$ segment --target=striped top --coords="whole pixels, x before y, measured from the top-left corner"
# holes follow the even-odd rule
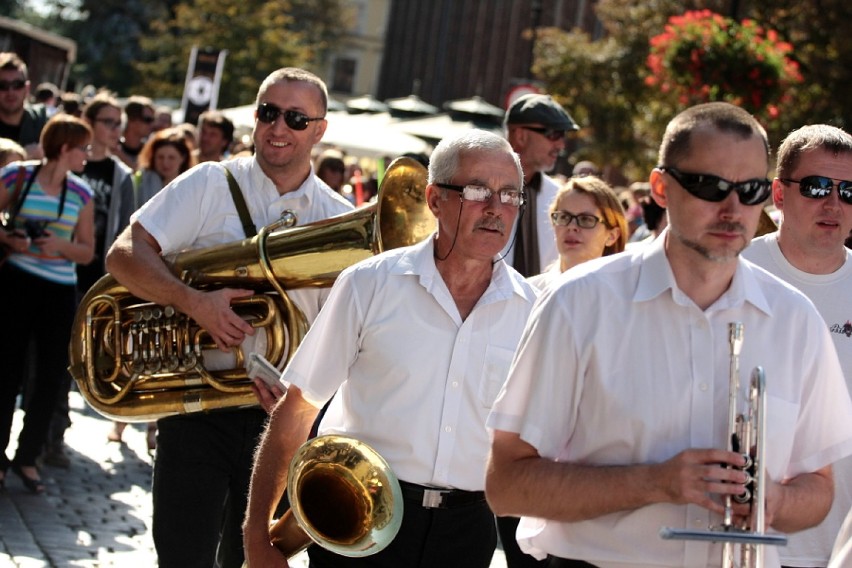
[[[47,229],[60,238],[71,240],[82,208],[92,199],[93,193],[88,184],[70,171],[66,177],[67,187],[66,196],[61,218],[58,218],[60,206],[60,196],[52,196],[45,193],[37,180],[34,180],[15,220],[15,228],[23,232],[25,220],[48,220]],[[77,280],[74,262],[58,255],[52,256],[44,254],[37,246],[32,245],[25,253],[11,253],[8,258],[8,262],[20,269],[37,276],[60,284],[75,285]],[[9,192],[13,192],[16,184],[19,166],[24,165],[27,170],[21,187],[22,193],[32,175],[36,162],[13,162],[0,170],[0,178]]]

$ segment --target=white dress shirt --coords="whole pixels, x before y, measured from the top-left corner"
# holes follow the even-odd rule
[[[728,323],[738,321],[744,324],[744,339],[740,361],[742,391],[754,366],[764,366],[767,386],[767,472],[772,479],[781,480],[824,467],[852,453],[852,406],[835,350],[823,320],[808,299],[792,287],[746,261],[740,261],[729,289],[710,307],[703,311],[677,287],[660,238],[638,250],[590,261],[571,271],[536,304],[524,333],[509,378],[487,422],[490,428],[516,432],[545,458],[569,462],[606,465],[660,463],[689,448],[726,448],[730,355]],[[603,568],[662,566],[699,567],[720,565],[721,545],[704,542],[662,540],[657,533],[664,526],[705,530],[720,523],[720,517],[699,506],[662,503],[571,524],[523,518],[517,535],[524,551],[585,560]],[[767,546],[766,567],[779,566],[777,551]]]
[[[801,271],[788,262],[779,248],[777,231],[753,240],[749,247],[743,252],[743,257],[751,261],[799,289],[813,302],[824,319],[838,353],[848,388],[852,386],[852,295],[852,251],[845,249],[846,260],[840,268],[831,274],[812,274]],[[832,507],[825,520],[815,527],[790,535],[788,545],[780,551],[783,566],[801,567],[826,566],[839,529],[852,505],[852,456],[843,459],[834,464],[835,495]]]
[[[241,240],[247,238],[229,189],[223,166],[232,172],[241,189],[251,217],[257,229],[276,221],[286,209],[296,213],[298,226],[350,211],[352,205],[311,173],[297,190],[280,195],[274,184],[266,175],[253,156],[220,162],[204,162],[182,174],[157,194],[134,214],[131,221],[138,220],[160,245],[164,255],[188,249],[198,249]],[[305,313],[308,323],[314,319],[327,293],[317,289],[303,289],[288,292],[292,299]]]
[[[283,380],[301,388],[306,399],[318,407],[335,394],[318,432],[343,434],[362,440],[380,452],[400,479],[413,483],[473,491],[483,489],[485,466],[490,443],[484,421],[508,374],[509,365],[536,294],[520,275],[501,261],[494,263],[491,283],[467,318],[463,320],[447,287],[435,266],[432,237],[413,246],[392,250],[354,265],[338,276],[328,301],[284,373]]]

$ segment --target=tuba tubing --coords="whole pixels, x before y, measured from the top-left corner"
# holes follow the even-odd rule
[[[331,218],[297,227],[288,227],[295,219],[283,219],[261,229],[256,237],[201,249],[180,252],[164,257],[172,272],[188,285],[203,291],[229,287],[255,290],[254,300],[233,302],[234,311],[264,333],[266,359],[282,369],[297,348],[307,328],[303,313],[291,301],[286,290],[330,286],[343,269],[382,251],[419,242],[434,231],[435,221],[425,201],[426,168],[411,158],[398,158],[388,167],[375,203]],[[194,320],[168,306],[159,306],[134,296],[110,275],[105,275],[83,296],[74,319],[69,348],[69,370],[87,403],[107,418],[129,422],[151,421],[171,415],[257,404],[244,364],[249,355],[239,348],[232,349],[230,368],[215,369],[205,361],[216,349],[208,334]]]

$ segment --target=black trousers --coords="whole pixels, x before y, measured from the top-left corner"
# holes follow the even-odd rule
[[[548,568],[596,568],[595,565],[589,563],[581,560],[575,560],[565,559],[549,556],[544,565]]]
[[[68,372],[68,348],[76,304],[74,285],[59,284],[20,270],[7,263],[0,270],[0,342],[0,359],[3,363],[0,387],[0,469],[7,468],[10,462],[4,451],[9,443],[16,400],[27,375],[27,352],[32,339],[35,346],[34,364],[35,372],[26,404],[23,424],[14,461],[20,465],[33,466],[42,450],[54,411],[61,396],[67,397],[70,376]]]
[[[254,451],[266,420],[266,413],[259,408],[226,410],[165,418],[158,421],[158,440],[153,479],[153,539],[161,568],[211,568],[218,559],[221,568],[239,568],[244,560],[241,526],[245,512]]]
[[[378,554],[359,558],[349,558],[340,556],[314,545],[308,549],[311,568],[361,567],[380,568],[449,568],[453,567],[476,568],[488,568],[492,559],[497,540],[493,514],[485,502],[449,509],[423,508],[421,502],[405,499],[402,526],[394,541]]]

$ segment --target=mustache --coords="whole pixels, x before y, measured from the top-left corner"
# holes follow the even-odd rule
[[[728,232],[734,232],[745,233],[745,227],[743,224],[734,222],[718,222],[709,227],[711,231]]]
[[[506,233],[505,232],[505,224],[501,219],[497,218],[485,218],[487,219],[482,219],[476,222],[474,226],[474,230],[482,228],[489,230],[494,230],[498,231],[502,234]]]

